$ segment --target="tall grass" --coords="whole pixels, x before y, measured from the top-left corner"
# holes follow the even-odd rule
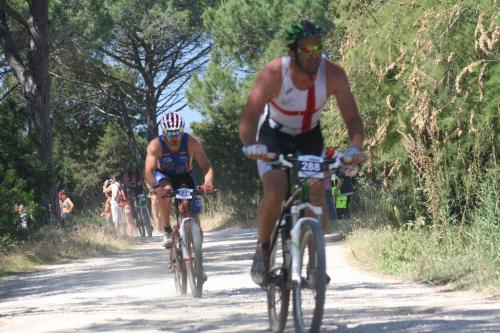
[[[45,227],[32,233],[28,234],[26,238],[20,241],[15,241],[6,242],[0,249],[0,275],[30,271],[43,264],[57,263],[65,259],[75,259],[93,257],[128,247],[130,244],[128,240],[121,238],[116,238],[113,232],[106,229],[99,215],[93,212],[84,212],[75,216],[70,226],[65,228],[53,227]]]
[[[208,195],[203,197],[203,208],[201,216],[201,223],[205,231],[230,227],[250,227],[255,225],[255,215],[257,204],[257,197],[239,197],[231,193],[225,192],[219,192],[214,195]]]
[[[492,177],[481,185],[478,195],[480,200],[470,220],[466,223],[457,224],[453,223],[434,225],[427,225],[421,221],[411,221],[401,226],[396,227],[387,225],[380,227],[380,216],[371,215],[374,211],[359,211],[358,220],[365,221],[370,228],[361,228],[359,224],[348,237],[347,243],[352,249],[353,253],[360,261],[373,269],[399,275],[403,275],[418,281],[437,285],[448,284],[456,289],[475,290],[487,290],[494,294],[500,295],[500,212],[498,198],[498,184]],[[371,197],[373,205],[384,207],[384,203]],[[384,197],[380,197],[380,201],[385,201]]]

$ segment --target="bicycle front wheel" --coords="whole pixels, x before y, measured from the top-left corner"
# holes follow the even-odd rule
[[[187,292],[187,275],[185,266],[182,259],[182,251],[180,245],[179,238],[175,236],[173,245],[170,251],[170,262],[174,272],[174,279],[175,283],[176,291],[178,295],[185,295]]]
[[[202,264],[202,255],[201,232],[200,228],[194,219],[189,219],[184,222],[184,233],[188,252],[186,260],[186,264],[188,279],[192,295],[195,297],[201,297],[202,293],[203,285],[205,281],[205,277]]]
[[[326,286],[325,276],[326,272],[325,253],[324,237],[319,223],[316,219],[310,218],[303,218],[302,222],[299,242],[300,264],[300,270],[301,282],[293,290],[294,320],[296,332],[319,332],[323,315]]]
[[[268,316],[270,327],[272,332],[283,332],[285,328],[287,320],[290,295],[290,290],[287,285],[288,277],[288,271],[285,263],[287,252],[286,245],[284,241],[284,237],[281,233],[277,238],[270,255],[270,281],[267,287]]]

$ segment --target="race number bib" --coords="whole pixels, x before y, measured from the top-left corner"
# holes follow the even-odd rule
[[[185,188],[181,188],[176,191],[176,196],[174,196],[178,199],[192,199],[192,194],[193,190],[191,189]]]
[[[298,158],[299,161],[298,164],[299,171],[298,169],[298,176],[301,178],[307,178],[305,177],[313,178],[317,178],[321,179],[324,178],[324,173],[322,169],[323,158],[318,156],[310,155],[303,155]]]

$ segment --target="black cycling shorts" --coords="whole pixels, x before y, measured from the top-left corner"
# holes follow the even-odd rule
[[[293,135],[286,134],[277,129],[271,128],[267,118],[262,124],[259,130],[258,139],[258,143],[266,145],[269,152],[273,152],[279,154],[296,154],[321,156],[324,148],[324,141],[319,124],[309,132],[303,134]],[[258,160],[257,163],[258,172],[261,178],[269,171],[279,167],[262,160]]]
[[[185,187],[193,189],[196,187],[196,183],[193,176],[192,172],[179,175],[169,175],[165,173],[162,173],[160,169],[159,171],[156,172],[156,176],[157,182],[166,181],[170,183],[174,190],[176,190],[184,186]]]
[[[294,154],[298,153],[304,155],[312,155],[321,156],[324,148],[324,140],[322,134],[321,129],[319,124],[310,131],[306,133],[293,136],[282,132],[277,129],[271,128],[267,118],[262,124],[259,130],[258,143],[266,145],[268,147],[268,151],[277,153],[278,154]]]

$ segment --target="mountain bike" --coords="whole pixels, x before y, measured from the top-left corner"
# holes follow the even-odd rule
[[[290,299],[290,292],[293,291],[293,309],[295,332],[319,332],[323,315],[326,287],[326,273],[325,246],[323,234],[320,224],[322,209],[309,203],[309,178],[323,179],[325,170],[350,169],[350,174],[357,172],[357,167],[342,163],[343,153],[337,151],[333,157],[325,158],[309,155],[294,156],[290,155],[280,155],[276,161],[270,162],[288,171],[290,189],[281,211],[280,216],[275,225],[271,239],[268,278],[264,288],[267,292],[268,314],[269,322],[272,332],[281,332],[285,329]],[[304,216],[306,209],[312,211],[317,217]]]
[[[169,265],[174,274],[175,285],[177,293],[183,295],[187,294],[187,284],[189,283],[192,296],[197,297],[201,297],[204,283],[206,280],[206,276],[203,270],[202,245],[203,234],[200,227],[192,216],[193,200],[195,196],[204,194],[202,188],[191,189],[182,187],[173,192],[169,196],[174,198],[174,212],[176,223],[172,228],[172,235],[173,245],[169,250],[170,252]]]
[[[148,235],[148,237],[152,237],[153,229],[151,222],[152,218],[149,209],[147,199],[146,201],[147,196],[141,193],[137,195],[135,199],[136,225],[142,238]]]

